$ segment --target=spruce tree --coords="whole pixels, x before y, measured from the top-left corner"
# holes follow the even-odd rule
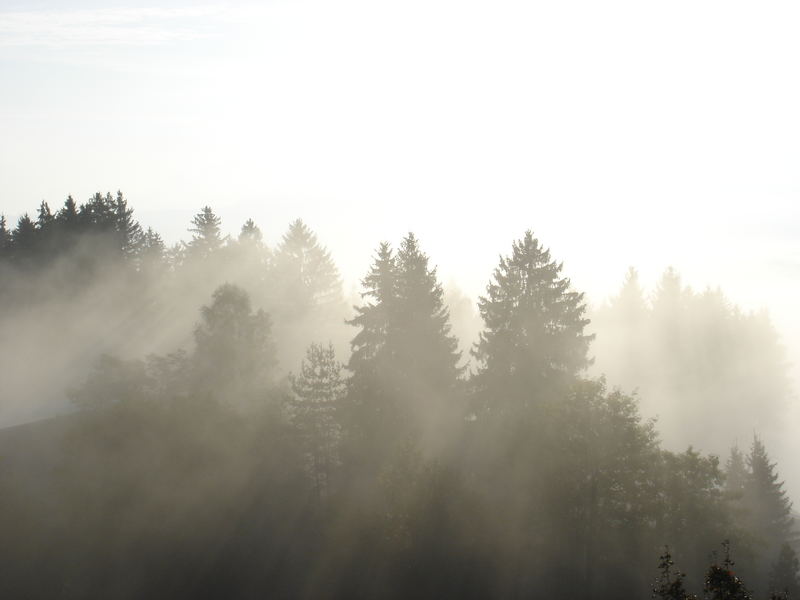
[[[43,231],[49,228],[54,223],[55,219],[47,202],[42,201],[39,208],[36,223],[39,230]]]
[[[263,236],[260,229],[252,219],[248,219],[242,226],[238,239],[239,242],[245,244],[251,244],[260,245],[263,241]]]
[[[417,240],[413,233],[409,233],[402,241],[396,257],[396,299],[394,353],[395,366],[404,376],[409,387],[415,386],[414,394],[420,411],[437,412],[453,393],[463,369],[459,368],[460,354],[457,340],[451,334],[448,309],[445,305],[442,285],[438,281],[435,268],[429,268],[429,257],[421,251]]]
[[[501,258],[485,296],[481,297],[478,305],[485,327],[473,352],[479,364],[476,382],[484,403],[491,402],[494,410],[501,410],[505,402],[525,404],[538,394],[553,392],[569,382],[590,364],[588,348],[593,336],[583,333],[589,321],[585,316],[586,307],[583,294],[571,290],[569,279],[561,276],[562,264],[552,260],[550,254],[528,229],[523,239],[513,242],[511,256]]]
[[[207,259],[213,255],[222,248],[225,241],[221,233],[221,220],[213,211],[210,206],[205,206],[192,218],[191,227],[187,230],[192,234],[192,238],[186,246],[188,253],[191,258],[202,259]]]
[[[800,598],[800,561],[791,545],[785,542],[781,547],[777,560],[773,564],[770,575],[769,587],[773,598],[779,598],[796,599]]]
[[[311,309],[338,304],[341,300],[341,281],[338,270],[333,261],[328,250],[318,242],[317,236],[300,218],[291,223],[288,230],[284,235],[275,254],[275,267],[278,283],[282,289],[284,306],[291,312],[302,313]]]
[[[382,242],[369,272],[362,282],[364,290],[360,296],[366,301],[362,306],[354,307],[357,315],[347,323],[358,328],[358,332],[351,341],[351,356],[347,367],[353,374],[349,383],[351,390],[356,391],[356,395],[361,396],[368,390],[372,392],[381,384],[385,385],[388,381],[383,371],[391,359],[388,341],[393,332],[393,317],[397,285],[395,257],[388,243]]]
[[[410,438],[429,433],[425,427],[443,423],[455,397],[460,375],[457,341],[450,333],[449,316],[443,300],[443,289],[413,233],[403,239],[396,257],[387,243],[381,243],[370,271],[363,281],[365,304],[356,308],[356,316],[347,323],[360,329],[351,342],[352,354],[348,367],[353,374],[350,380],[348,397],[359,416],[361,428],[398,447]]]
[[[726,493],[732,501],[739,503],[743,500],[749,477],[745,461],[745,457],[738,447],[734,446],[731,450],[730,455],[726,463],[725,474],[725,489]]]
[[[121,191],[118,191],[114,202],[115,229],[117,238],[117,246],[123,257],[131,259],[140,251],[143,241],[143,235],[141,226],[133,217],[133,209],[128,207],[127,201],[124,197]]]
[[[703,586],[706,600],[753,600],[753,597],[743,582],[735,573],[733,569],[735,562],[731,559],[729,542],[723,542],[724,556],[721,564],[715,561],[708,569]]]
[[[34,257],[34,253],[37,243],[37,232],[35,224],[26,212],[18,221],[15,229],[11,234],[11,246],[13,257],[17,262],[28,261]]]
[[[5,258],[9,249],[11,245],[11,233],[8,229],[6,219],[4,215],[0,214],[0,258]]]
[[[113,234],[116,230],[117,217],[116,210],[116,202],[109,192],[104,195],[97,191],[87,203],[81,205],[79,212],[79,220],[83,229],[88,232],[99,234]]]
[[[685,574],[674,568],[675,565],[668,547],[663,554],[660,558],[659,569],[660,572],[653,590],[653,598],[658,598],[662,600],[696,600],[696,596],[687,592],[684,584]]]
[[[142,270],[165,266],[167,250],[164,242],[161,236],[149,226],[146,231],[142,234],[137,254],[139,267]]]
[[[338,462],[338,444],[340,436],[337,414],[345,392],[345,384],[341,372],[342,366],[336,359],[334,348],[331,343],[327,347],[312,343],[301,363],[299,374],[290,377],[291,384],[295,399],[293,403],[293,421],[301,433],[315,490],[320,499],[329,495],[332,473]]]
[[[57,212],[56,219],[60,226],[67,231],[73,231],[78,227],[79,219],[78,208],[72,196],[70,194],[66,200],[63,207]]]
[[[775,468],[777,463],[771,462],[763,442],[755,435],[747,461],[749,476],[745,489],[745,502],[748,509],[752,531],[764,540],[768,548],[778,548],[785,542],[790,540],[792,526],[794,521],[791,515],[791,503]]]

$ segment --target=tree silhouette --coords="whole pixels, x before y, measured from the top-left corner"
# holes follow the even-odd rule
[[[201,320],[194,332],[196,347],[192,360],[194,382],[197,393],[210,395],[215,398],[235,405],[240,404],[246,405],[265,399],[267,390],[271,382],[276,361],[274,345],[270,336],[271,323],[267,314],[260,310],[253,313],[248,295],[240,288],[231,284],[224,284],[215,290],[212,296],[212,303],[201,309]]]
[[[328,495],[331,483],[332,474],[338,463],[338,446],[340,435],[336,412],[341,409],[340,403],[345,393],[345,383],[341,373],[342,365],[336,360],[334,347],[330,344],[326,347],[313,343],[307,350],[306,358],[301,362],[300,371],[297,375],[291,377],[291,384],[296,400],[293,404],[293,420],[303,436],[309,467],[318,497],[322,499]]]
[[[589,321],[585,316],[584,295],[570,289],[570,279],[559,276],[563,265],[554,261],[529,230],[522,239],[513,243],[511,256],[501,258],[485,296],[480,298],[478,305],[485,327],[473,353],[479,364],[476,383],[486,402],[491,402],[495,411],[502,411],[504,403],[524,404],[543,392],[549,393],[563,386],[589,365],[588,346],[593,337],[583,332]]]
[[[302,313],[312,309],[341,302],[341,282],[339,273],[327,249],[320,245],[315,234],[302,220],[298,219],[291,223],[288,230],[284,235],[275,253],[275,269],[279,284],[283,288],[284,302],[290,304],[287,308],[289,314]]]
[[[221,220],[213,211],[210,206],[205,206],[192,219],[191,226],[188,230],[192,235],[192,239],[186,245],[187,250],[190,257],[201,260],[206,259],[213,255],[222,248],[225,241],[221,234]]]

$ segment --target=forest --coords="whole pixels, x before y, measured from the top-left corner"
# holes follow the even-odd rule
[[[294,220],[280,240],[267,241],[251,219],[229,236],[211,207],[202,207],[188,226],[188,240],[169,247],[157,232],[140,224],[123,194],[99,193],[79,204],[71,196],[55,211],[45,202],[12,225],[0,216],[0,347],[4,428],[0,432],[0,596],[6,598],[344,598],[773,599],[800,598],[800,564],[792,504],[767,444],[781,432],[791,392],[781,341],[767,314],[741,311],[718,290],[691,291],[671,268],[649,293],[630,269],[615,297],[595,307],[572,284],[562,264],[530,229],[508,244],[475,307],[450,304],[457,295],[445,289],[423,241],[412,233],[392,243],[378,239],[358,297],[347,297],[334,258],[308,224]],[[46,410],[34,408],[43,397],[55,399]]]

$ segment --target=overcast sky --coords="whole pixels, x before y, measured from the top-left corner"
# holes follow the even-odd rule
[[[396,240],[413,228],[447,281],[454,279],[472,296],[481,292],[500,254],[528,227],[565,263],[565,272],[598,303],[617,288],[628,265],[638,266],[647,285],[668,265],[674,265],[694,287],[722,286],[732,300],[748,308],[769,307],[796,363],[800,357],[800,44],[800,6],[795,2],[571,2],[441,1],[289,1],[205,4],[172,2],[138,6],[123,1],[71,2],[4,0],[0,4],[0,210],[13,220],[45,199],[55,208],[69,193],[82,202],[96,190],[124,190],[140,218],[173,242],[183,236],[190,217],[204,204],[213,205],[231,232],[252,216],[273,243],[292,217],[302,216],[330,247],[350,286],[362,276],[380,239]]]

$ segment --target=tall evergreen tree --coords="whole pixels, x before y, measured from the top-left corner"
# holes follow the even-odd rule
[[[365,302],[362,306],[354,307],[357,315],[347,323],[359,329],[351,342],[351,353],[348,368],[352,373],[349,383],[350,397],[358,402],[364,402],[368,396],[373,396],[375,401],[381,397],[385,397],[389,389],[393,389],[397,382],[390,381],[388,369],[392,359],[389,338],[394,334],[393,327],[396,298],[396,264],[393,252],[388,243],[382,242],[378,250],[376,257],[367,275],[362,281],[364,291],[361,295]]]
[[[746,491],[749,477],[744,455],[736,445],[731,450],[730,455],[726,463],[725,474],[725,490],[730,499],[736,502],[741,502]]]
[[[18,221],[15,229],[11,235],[11,245],[13,256],[18,262],[32,259],[34,254],[37,242],[37,232],[35,224],[26,212]]]
[[[73,231],[78,227],[79,219],[78,208],[72,196],[70,194],[66,200],[63,207],[58,212],[56,216],[57,223],[67,231]]]
[[[308,465],[318,497],[323,498],[329,495],[332,473],[338,462],[338,446],[340,435],[337,414],[345,392],[345,383],[341,373],[342,365],[337,361],[332,343],[326,346],[311,344],[301,364],[299,373],[291,378],[291,384],[296,400],[293,404],[293,421],[300,431],[303,438],[308,460]]]
[[[360,329],[351,342],[352,352],[349,368],[353,375],[350,380],[348,398],[357,407],[362,431],[399,445],[409,438],[429,433],[428,426],[441,425],[455,396],[460,373],[457,340],[451,336],[448,311],[444,305],[442,288],[436,277],[436,271],[428,266],[428,257],[421,251],[414,235],[410,233],[401,243],[400,250],[395,257],[387,243],[380,244],[375,261],[363,282],[365,304],[356,308],[356,316],[348,323]]]
[[[451,334],[448,309],[445,305],[443,289],[437,277],[435,268],[429,268],[429,257],[422,252],[414,233],[409,233],[402,241],[396,257],[396,321],[394,328],[398,334],[394,339],[394,366],[405,380],[405,387],[416,412],[435,418],[442,415],[453,396],[463,369],[458,366],[461,354],[458,350],[458,341]]]
[[[568,382],[589,365],[588,348],[593,336],[583,333],[586,326],[584,294],[570,290],[570,280],[560,276],[563,265],[552,260],[550,254],[528,229],[523,239],[513,242],[511,256],[501,258],[492,282],[487,286],[487,295],[479,299],[479,308],[485,327],[473,352],[480,365],[476,380],[484,402],[491,400],[495,410],[502,410],[503,402],[526,403],[538,393],[553,391]]]
[[[133,209],[129,207],[127,201],[119,190],[114,200],[115,229],[117,236],[117,242],[119,250],[125,258],[132,259],[141,249],[143,241],[143,234],[141,226],[133,217]]]
[[[783,543],[790,540],[791,531],[794,520],[791,514],[791,503],[775,468],[777,464],[771,461],[762,441],[755,435],[747,461],[750,474],[745,489],[745,500],[750,516],[752,531],[756,533],[773,548],[778,548]]]
[[[790,544],[784,543],[781,547],[778,557],[771,569],[769,586],[774,598],[796,599],[800,597],[800,562],[795,551]]]
[[[155,267],[164,267],[166,262],[166,255],[167,251],[166,246],[161,236],[149,226],[141,235],[141,239],[138,250],[138,260],[140,269],[147,269]]]
[[[116,203],[110,192],[104,194],[96,192],[89,201],[81,205],[79,212],[79,219],[84,230],[97,234],[113,234],[116,230],[117,215],[116,214]]]
[[[44,231],[52,225],[55,219],[47,202],[42,201],[39,208],[36,223],[39,230]]]
[[[302,220],[298,219],[291,223],[275,254],[275,266],[278,283],[282,289],[284,304],[289,312],[303,312],[317,307],[333,305],[341,301],[341,281],[338,270],[333,261],[328,250],[319,243],[316,235]]]
[[[263,235],[260,229],[252,219],[248,219],[242,226],[238,239],[239,243],[244,243],[261,244],[263,241]]]
[[[4,258],[7,254],[7,251],[10,249],[12,237],[11,238],[11,233],[8,229],[5,215],[0,214],[0,258]]]
[[[223,247],[225,241],[221,233],[221,220],[213,211],[210,206],[205,206],[192,218],[191,227],[187,230],[192,233],[192,238],[187,245],[187,249],[190,257],[202,259],[207,259]]]

